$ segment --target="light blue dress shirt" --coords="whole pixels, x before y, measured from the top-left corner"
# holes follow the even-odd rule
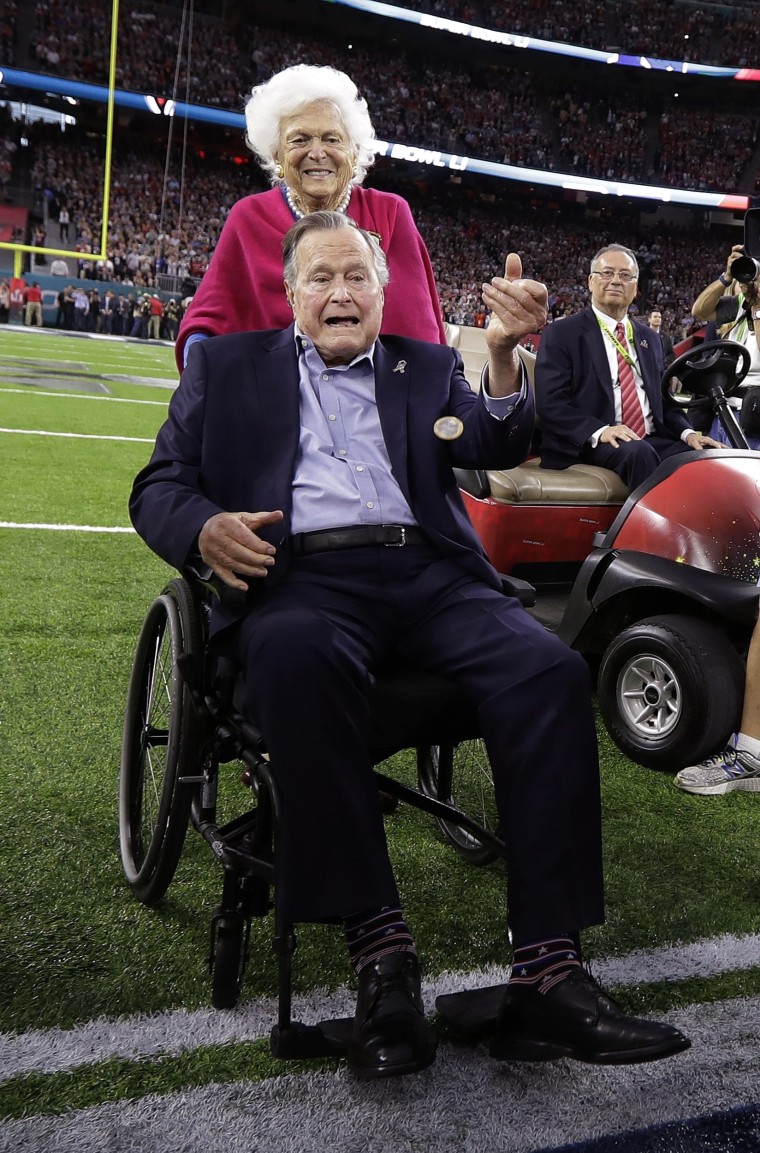
[[[296,533],[357,525],[392,524],[413,525],[417,523],[393,473],[383,435],[375,397],[374,345],[347,365],[326,367],[311,340],[303,336],[296,326],[295,335],[298,350],[300,398],[300,441],[294,478],[291,532]],[[525,379],[521,391],[505,398],[484,397],[489,410],[496,419],[505,419],[519,406],[524,396]]]

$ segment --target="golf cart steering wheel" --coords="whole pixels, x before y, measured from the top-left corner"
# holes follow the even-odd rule
[[[723,396],[731,396],[737,391],[750,368],[750,353],[741,343],[731,340],[715,340],[699,344],[674,360],[666,370],[662,379],[663,392],[667,391],[673,378],[677,377],[684,392],[703,397],[714,397],[717,389],[722,389]]]

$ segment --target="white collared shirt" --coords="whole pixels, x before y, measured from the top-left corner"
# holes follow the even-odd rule
[[[601,331],[607,356],[612,384],[616,424],[622,423],[622,403],[618,369],[618,357],[617,348],[607,332],[614,333],[619,321],[607,315],[592,305],[593,310],[597,318],[604,326]],[[654,421],[649,402],[644,386],[633,336],[631,320],[626,316],[623,321],[626,332],[626,340],[631,358],[635,385],[644,416],[647,435],[654,431]],[[591,439],[591,447],[596,447],[599,435],[605,428],[600,428]]]

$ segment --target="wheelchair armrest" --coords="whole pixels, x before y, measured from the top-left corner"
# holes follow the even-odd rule
[[[502,590],[505,595],[516,597],[525,608],[535,606],[537,597],[536,589],[529,582],[517,577],[499,574],[502,584]]]
[[[193,558],[185,564],[182,573],[189,582],[201,591],[200,595],[217,599],[220,603],[233,607],[243,607],[248,596],[248,590],[244,592],[228,585],[203,563],[199,556]]]
[[[187,565],[185,575],[197,585],[201,586],[217,597],[225,604],[242,606],[246,600],[248,594],[227,585],[223,582],[213,573],[209,576],[202,575],[193,565]],[[526,607],[532,607],[536,602],[536,589],[528,582],[517,577],[499,574],[502,584],[502,590],[505,595],[514,596]]]

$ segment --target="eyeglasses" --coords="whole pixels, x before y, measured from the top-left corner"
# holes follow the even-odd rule
[[[607,268],[597,271],[592,271],[590,275],[599,276],[603,281],[610,282],[615,278],[619,278],[621,282],[625,284],[637,280],[637,275],[625,270],[619,270]]]

